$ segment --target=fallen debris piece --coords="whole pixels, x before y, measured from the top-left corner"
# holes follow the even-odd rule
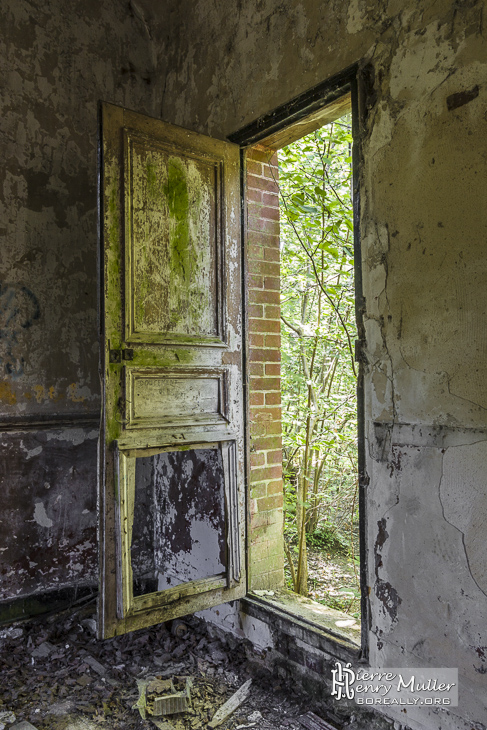
[[[182,663],[177,664],[173,664],[169,667],[164,670],[158,670],[157,675],[163,677],[168,677],[172,675],[176,675],[183,672],[186,668],[186,665]]]
[[[175,726],[169,721],[152,719],[152,721],[156,727],[160,730],[175,730]]]
[[[48,710],[48,715],[59,716],[63,716],[67,715],[75,709],[75,703],[70,700],[65,700],[63,701],[57,702],[51,705]]]
[[[97,624],[96,620],[91,618],[88,618],[81,621],[81,625],[86,628],[91,632],[96,635],[97,631]]]
[[[86,687],[90,684],[91,684],[93,680],[92,679],[89,675],[85,674],[83,674],[76,680],[77,684],[81,686],[82,687]]]
[[[0,639],[15,639],[20,638],[23,634],[22,628],[11,627],[11,628],[4,629],[0,631]]]
[[[106,673],[106,668],[95,659],[95,658],[90,655],[83,656],[83,661],[91,667],[95,672],[101,676],[104,676]]]
[[[163,693],[173,693],[175,690],[172,679],[163,680],[156,678],[150,682],[147,687],[147,693],[151,693],[159,695]]]
[[[8,723],[10,724],[15,722],[16,718],[15,714],[13,712],[9,711],[1,711],[0,714],[0,725],[4,723]]]
[[[27,721],[21,721],[21,722],[8,729],[10,730],[37,730],[37,728]]]
[[[316,715],[311,711],[298,718],[298,720],[303,727],[307,728],[307,730],[337,730],[337,728],[321,718]]]
[[[256,710],[249,715],[247,719],[250,722],[256,722],[263,719],[263,717],[260,711]]]
[[[145,720],[147,715],[146,708],[146,691],[147,687],[151,681],[156,678],[152,676],[144,679],[137,679],[137,684],[139,695],[137,702],[132,706],[132,709],[138,709],[140,714],[141,718]]]
[[[171,633],[176,637],[180,638],[185,635],[188,631],[188,626],[182,621],[178,619],[172,620],[171,629]]]
[[[170,685],[165,689],[166,694],[154,697],[152,708],[148,703],[147,708],[154,716],[169,715],[185,712],[191,709],[191,694],[192,680],[188,677],[177,677],[176,680],[179,686],[184,683],[184,689],[180,691],[176,691],[172,680],[167,680],[164,682],[160,680],[155,680],[161,684]],[[147,688],[147,695],[151,692],[151,688],[156,682],[152,682]],[[152,690],[153,694],[158,694],[156,690]]]
[[[252,679],[249,679],[223,704],[215,714],[209,724],[209,728],[215,728],[224,722],[247,698],[249,694],[252,681]]]
[[[56,649],[53,645],[46,641],[37,646],[31,653],[31,656],[35,658],[46,658]]]

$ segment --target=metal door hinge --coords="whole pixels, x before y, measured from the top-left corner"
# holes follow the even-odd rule
[[[134,359],[134,351],[131,347],[127,349],[120,350],[112,349],[109,350],[109,363],[121,363],[123,359],[125,361],[130,361]]]

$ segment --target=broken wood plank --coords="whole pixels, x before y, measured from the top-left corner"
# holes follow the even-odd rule
[[[139,693],[139,697],[136,703],[132,707],[132,709],[138,709],[140,714],[141,718],[145,720],[147,712],[146,709],[146,693],[147,687],[156,677],[150,676],[145,679],[137,680],[137,685]]]
[[[209,725],[210,728],[215,728],[224,722],[247,698],[249,694],[252,681],[252,679],[249,679],[223,704],[215,714]]]
[[[299,723],[308,730],[337,730],[337,728],[321,718],[310,711],[304,715],[298,718]]]

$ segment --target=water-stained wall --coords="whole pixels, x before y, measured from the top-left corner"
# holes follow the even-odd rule
[[[2,4],[0,49],[2,110],[1,120],[0,223],[1,250],[0,283],[0,415],[2,510],[0,516],[0,602],[44,592],[97,583],[96,507],[97,434],[100,406],[100,385],[98,373],[97,276],[97,105],[101,99],[159,116],[164,80],[164,29],[148,20],[140,6],[126,2],[36,2],[8,0]]]
[[[487,517],[486,483],[487,441],[486,219],[487,87],[486,3],[480,0],[428,2],[424,0],[350,0],[346,2],[255,0],[229,7],[222,0],[185,2],[171,40],[164,112],[175,122],[223,138],[357,61],[360,66],[362,260],[365,298],[366,358],[367,541],[370,623],[367,627],[371,666],[458,666],[460,674],[460,706],[447,712],[416,709],[394,715],[412,728],[477,729],[487,727],[486,669],[487,665],[485,544],[481,531]]]
[[[459,666],[461,706],[447,713],[419,709],[395,715],[414,729],[479,730],[486,727],[487,703],[485,693],[487,592],[482,527],[486,518],[485,477],[487,453],[485,233],[486,143],[486,3],[482,0],[354,0],[317,3],[313,0],[251,0],[229,4],[221,0],[182,0],[159,5],[149,2],[35,2],[7,0],[2,6],[2,147],[0,329],[2,443],[3,447],[2,490],[5,502],[1,571],[8,579],[4,600],[95,579],[95,423],[99,407],[96,307],[96,103],[101,98],[222,138],[353,63],[361,64],[361,228],[367,345],[366,354],[367,518],[370,662],[374,666]],[[52,550],[48,566],[41,560],[44,548]]]

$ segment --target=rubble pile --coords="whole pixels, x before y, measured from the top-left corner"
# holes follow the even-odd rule
[[[206,623],[194,617],[168,625],[163,624],[105,641],[96,639],[96,627],[92,605],[78,611],[20,623],[0,630],[0,730],[96,730],[136,730],[160,728],[164,730],[196,730],[219,727],[223,730],[242,730],[253,727],[268,730],[302,730],[301,717],[308,703],[277,683],[269,674],[256,677],[259,665],[250,663],[244,646],[237,643],[231,650],[213,633]]]

